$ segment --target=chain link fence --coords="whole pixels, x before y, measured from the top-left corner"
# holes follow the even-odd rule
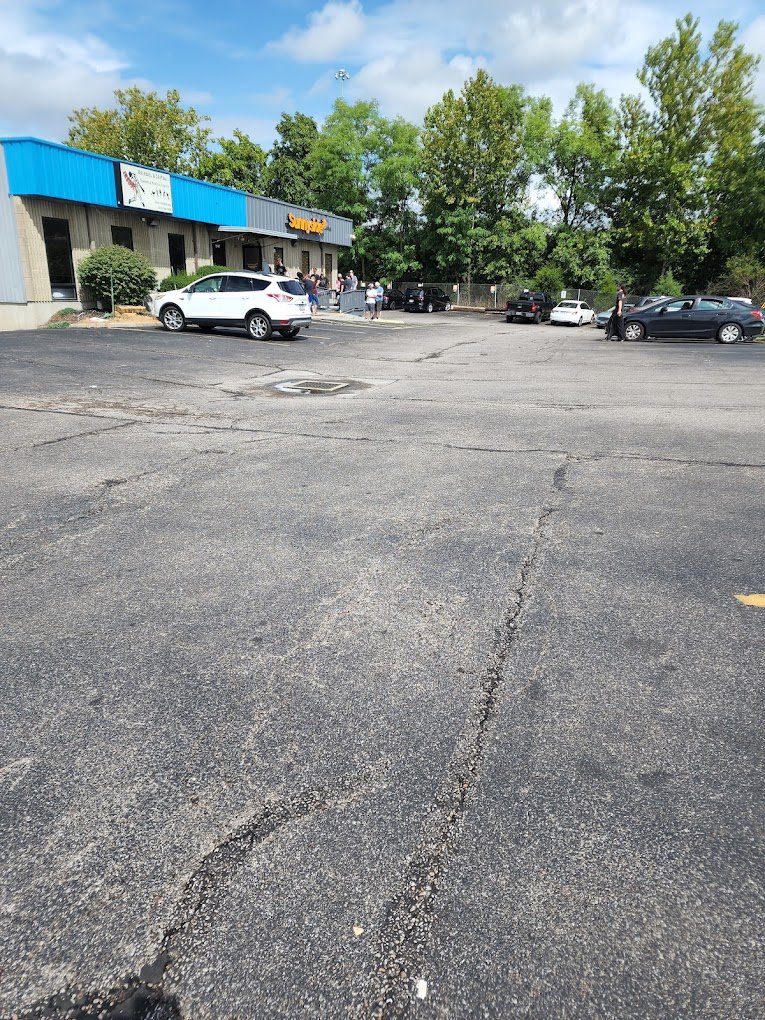
[[[464,308],[499,312],[504,310],[508,300],[515,300],[528,285],[521,281],[507,281],[494,284],[456,283],[449,281],[424,281],[422,287],[438,287],[451,297],[453,305]],[[616,295],[610,291],[606,292],[577,288],[567,288],[563,296],[559,293],[551,295],[554,300],[570,299],[584,301],[597,311],[602,311],[612,307]],[[396,285],[401,290],[420,285],[410,282],[403,282]]]

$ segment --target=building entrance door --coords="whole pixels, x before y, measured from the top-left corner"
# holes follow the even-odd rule
[[[260,272],[262,269],[262,251],[260,245],[247,244],[242,246],[243,269]]]

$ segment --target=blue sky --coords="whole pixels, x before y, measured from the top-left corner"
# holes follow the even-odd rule
[[[635,75],[647,47],[672,32],[675,19],[690,10],[686,0],[645,0],[627,5],[611,0],[549,0],[521,5],[503,0],[225,0],[221,3],[172,0],[0,0],[0,133],[64,139],[68,128],[67,114],[76,107],[112,105],[114,89],[134,84],[161,92],[177,87],[184,101],[210,117],[214,133],[229,136],[237,126],[267,148],[274,138],[274,127],[283,111],[308,113],[321,122],[340,90],[334,74],[343,67],[351,77],[344,87],[347,100],[376,98],[386,116],[401,115],[418,124],[427,108],[449,88],[457,89],[481,65],[503,84],[520,83],[531,93],[550,95],[560,113],[579,80],[593,81],[617,99],[624,92],[637,90]],[[734,0],[729,4],[704,0],[691,8],[708,39],[721,17],[739,22],[741,40],[751,52],[765,53],[765,0]],[[757,80],[758,97],[765,105],[765,68]]]

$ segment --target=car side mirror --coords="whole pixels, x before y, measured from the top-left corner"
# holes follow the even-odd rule
[[[667,310],[666,307],[662,307],[659,311],[660,316],[665,314]]]

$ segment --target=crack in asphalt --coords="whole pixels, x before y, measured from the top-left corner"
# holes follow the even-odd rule
[[[208,907],[213,908],[216,895],[221,893],[257,847],[277,831],[294,822],[314,814],[343,807],[378,786],[391,767],[386,759],[361,768],[355,775],[343,777],[333,784],[306,791],[295,797],[267,802],[245,822],[230,832],[205,855],[184,885],[171,917],[163,933],[156,956],[135,974],[129,974],[116,986],[104,991],[81,991],[70,986],[47,998],[13,1013],[2,1020],[93,1020],[182,1020],[182,1012],[177,996],[166,991],[164,985],[170,972],[183,953],[187,937],[197,917]]]
[[[503,455],[538,453],[556,456],[569,455],[578,461],[596,463],[606,461],[632,460],[650,463],[664,463],[689,466],[758,469],[765,469],[765,462],[755,462],[668,457],[637,453],[575,453],[559,448],[494,447],[477,445],[427,441],[424,445],[435,448]],[[199,425],[189,420],[188,427],[191,434],[222,432],[227,433],[243,433],[268,437],[299,439],[310,439],[357,443],[372,443],[382,445],[406,445],[416,441],[411,439],[385,438],[361,435],[353,436],[250,427],[232,421],[225,425],[212,424],[206,415],[201,415]],[[94,412],[76,411],[63,409],[31,408],[18,405],[0,405],[0,409],[15,410],[29,413],[58,414],[95,418],[105,417]],[[126,424],[152,424],[151,420],[136,417],[123,419]],[[155,415],[166,413],[172,418],[187,412],[165,412],[147,409],[144,413]]]
[[[113,426],[88,431],[41,442],[32,445],[30,449],[37,449],[42,447],[54,445],[81,438],[104,435],[124,428],[133,427],[135,423],[131,421],[126,421]],[[18,447],[11,452],[19,452],[28,447]]]
[[[548,504],[541,509],[534,527],[530,547],[519,570],[517,583],[503,617],[496,627],[492,644],[479,681],[476,701],[467,720],[444,778],[424,822],[422,839],[410,857],[399,893],[389,904],[377,947],[375,971],[364,1000],[354,1005],[355,1016],[384,1020],[408,1016],[415,999],[415,984],[422,972],[438,890],[459,839],[461,823],[482,773],[491,726],[501,696],[505,669],[531,595],[537,560],[545,543],[551,519],[560,507]],[[568,457],[554,472],[551,488],[555,493],[563,490],[570,461]]]
[[[437,351],[430,353],[418,358],[414,359],[412,363],[420,363],[441,358],[445,353],[463,346],[472,345],[476,345],[484,341],[481,340],[470,340],[468,341],[461,341]]]

